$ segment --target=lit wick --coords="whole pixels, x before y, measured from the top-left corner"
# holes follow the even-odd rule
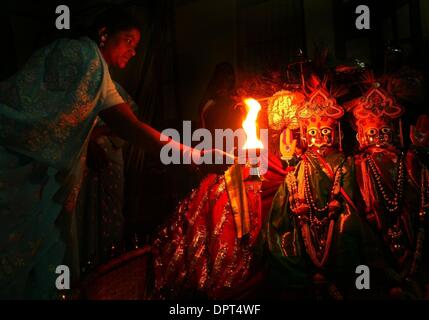
[[[263,149],[264,147],[262,143],[258,138],[256,133],[257,131],[257,119],[259,111],[261,110],[261,106],[257,100],[250,98],[243,100],[246,105],[247,113],[246,119],[243,121],[242,126],[246,134],[246,141],[243,147],[243,149],[247,150],[252,149]]]
[[[243,121],[242,126],[246,134],[246,140],[243,147],[243,150],[247,150],[246,155],[249,161],[248,162],[251,168],[250,177],[254,176],[259,177],[258,166],[258,161],[260,150],[264,148],[264,146],[260,139],[258,139],[257,134],[257,122],[258,114],[261,109],[260,103],[256,100],[252,98],[250,98],[243,100],[246,106],[247,114],[246,119]]]

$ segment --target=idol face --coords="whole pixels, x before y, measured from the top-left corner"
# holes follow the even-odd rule
[[[332,148],[334,147],[336,140],[336,130],[337,122],[330,119],[319,118],[317,117],[312,119],[307,126],[305,134],[308,148],[315,150],[321,149]]]
[[[412,128],[412,137],[411,139],[414,145],[421,147],[428,147],[429,145],[429,131],[424,132],[418,131],[413,127]]]
[[[361,149],[365,149],[369,147],[386,148],[390,148],[394,146],[393,138],[394,134],[393,128],[391,124],[385,121],[368,121],[367,123],[359,128],[359,132],[357,136],[358,141]]]
[[[416,126],[412,125],[410,129],[410,138],[414,146],[421,147],[425,148],[429,147],[429,116],[425,115],[422,115],[418,118]]]
[[[368,128],[365,133],[365,142],[367,146],[374,146],[382,148],[389,146],[391,146],[393,141],[392,129],[390,127],[384,126],[386,127],[376,128]]]
[[[326,147],[331,147],[333,146],[334,138],[334,132],[333,128],[326,126],[324,126],[319,128],[315,127],[311,127],[307,128],[307,136],[308,146],[311,147],[321,148]]]

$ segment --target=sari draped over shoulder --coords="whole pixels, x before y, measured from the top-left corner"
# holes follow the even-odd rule
[[[62,264],[64,253],[64,245],[55,222],[61,211],[73,206],[78,193],[87,139],[96,121],[97,114],[104,107],[100,100],[101,88],[109,73],[105,62],[95,43],[88,38],[82,38],[77,40],[61,39],[37,51],[28,61],[22,69],[6,81],[0,83],[0,298],[34,298],[43,299],[56,297],[55,280],[57,276],[56,267]]]

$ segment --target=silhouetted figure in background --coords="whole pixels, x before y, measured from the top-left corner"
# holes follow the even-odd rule
[[[224,62],[216,65],[212,76],[199,108],[200,126],[209,130],[214,134],[214,129],[225,129],[230,128],[234,130],[241,127],[241,111],[235,108],[236,103],[235,94],[235,73],[233,67],[230,63]]]

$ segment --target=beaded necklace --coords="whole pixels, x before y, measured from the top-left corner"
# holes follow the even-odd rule
[[[304,159],[304,194],[305,200],[307,204],[310,208],[311,213],[318,214],[326,213],[330,209],[330,205],[332,201],[336,198],[340,190],[340,186],[342,174],[343,161],[337,169],[334,174],[333,181],[327,200],[326,204],[322,207],[318,207],[314,199],[311,187],[310,180],[310,174],[309,161],[306,159]],[[311,151],[307,151],[307,154],[317,159],[315,155]]]
[[[332,240],[335,221],[335,215],[341,204],[335,199],[342,188],[340,186],[342,174],[342,167],[344,162],[342,162],[334,174],[332,186],[327,200],[327,204],[322,207],[318,207],[313,197],[310,179],[310,162],[305,156],[302,161],[304,168],[304,199],[299,199],[298,192],[298,182],[294,173],[289,173],[286,178],[288,189],[291,194],[290,199],[291,210],[295,213],[301,227],[301,232],[306,250],[315,266],[322,269],[328,259]],[[307,150],[307,154],[317,160],[317,156]],[[316,214],[324,214],[320,220]]]
[[[424,221],[427,211],[429,207],[429,200],[428,202],[429,196],[429,172],[427,168],[423,168],[421,172],[421,206],[419,214],[419,220],[423,225]]]
[[[387,193],[384,186],[383,186],[381,174],[371,154],[367,154],[366,159],[370,170],[372,174],[375,179],[377,189],[382,196],[384,200],[386,208],[389,212],[394,213],[398,211],[402,201],[404,188],[405,174],[405,162],[403,153],[401,153],[399,157],[398,164],[396,180],[394,184],[396,186],[393,198],[390,198]]]
[[[421,172],[421,186],[420,191],[421,201],[419,215],[418,217],[419,221],[418,236],[417,234],[416,248],[410,270],[409,277],[413,276],[416,272],[420,261],[422,256],[423,246],[424,241],[425,237],[425,220],[428,208],[429,208],[429,173],[427,168],[423,168]]]
[[[407,278],[411,278],[417,271],[419,263],[421,259],[425,234],[424,224],[427,211],[429,207],[429,176],[428,171],[425,167],[421,172],[420,191],[420,209],[418,215],[419,224],[417,237],[415,245],[415,249],[409,270],[403,270],[402,274]],[[371,172],[374,176],[379,193],[382,195],[386,206],[389,212],[394,213],[398,212],[403,198],[404,187],[406,167],[404,154],[401,152],[397,170],[397,177],[394,185],[396,186],[395,193],[393,198],[389,198],[381,182],[381,175],[372,157],[367,155],[368,164]],[[398,220],[388,231],[387,235],[390,240],[392,252],[401,251],[402,247],[398,242],[403,235]]]

